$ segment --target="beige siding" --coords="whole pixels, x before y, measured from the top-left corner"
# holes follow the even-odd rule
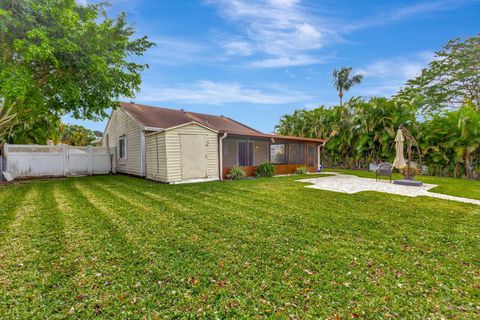
[[[146,136],[146,175],[147,179],[149,179],[164,182],[168,182],[167,175],[167,168],[166,164],[167,162],[167,158],[165,144],[165,132],[161,132],[156,134]]]
[[[218,140],[217,133],[207,129],[197,124],[189,124],[184,126],[147,136],[146,138],[147,152],[147,178],[154,180],[171,183],[183,181],[182,172],[182,154],[181,135],[188,134],[205,136],[207,145],[207,154],[206,179],[219,179]],[[157,170],[157,149],[159,152],[159,165]]]
[[[124,160],[117,159],[116,164],[116,171],[118,172],[141,176],[142,174],[142,154],[141,150],[142,136],[142,126],[121,108],[113,110],[109,122],[105,131],[102,146],[106,147],[108,142],[108,148],[118,147],[118,138],[125,135],[127,148],[127,158]]]
[[[185,134],[189,134],[202,135],[206,136],[207,146],[207,178],[219,179],[218,139],[217,133],[216,133],[201,126],[196,124],[190,124],[172,130],[166,131],[166,137],[167,169],[167,173],[168,181],[171,182],[182,181],[181,145],[181,140],[180,135]]]

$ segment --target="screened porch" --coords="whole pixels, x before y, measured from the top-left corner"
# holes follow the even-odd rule
[[[295,139],[284,139],[238,136],[229,136],[223,140],[223,173],[225,178],[231,167],[238,166],[243,167],[246,171],[248,175],[253,175],[257,166],[262,163],[267,162],[271,163],[275,165],[275,174],[285,174],[294,173],[298,167],[306,167],[311,172],[317,171],[318,165],[318,158],[317,151],[319,143],[294,140]]]

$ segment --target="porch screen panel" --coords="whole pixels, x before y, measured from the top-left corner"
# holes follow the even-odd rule
[[[271,163],[276,164],[285,164],[287,163],[287,159],[286,155],[287,151],[287,145],[285,144],[272,144],[270,149],[271,153]]]
[[[316,146],[313,144],[308,144],[307,159],[307,166],[314,166],[316,162]]]
[[[269,162],[269,142],[267,141],[254,140],[250,142],[253,144],[253,165],[256,166],[260,164],[265,162]]]
[[[231,167],[236,166],[238,165],[237,160],[238,162],[238,142],[243,140],[231,138],[227,138],[223,140],[223,163],[224,167]]]
[[[303,143],[290,143],[289,148],[289,164],[300,164],[305,165],[305,144]]]

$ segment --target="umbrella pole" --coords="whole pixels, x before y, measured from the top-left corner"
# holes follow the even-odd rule
[[[411,180],[411,165],[412,145],[411,141],[408,142],[407,152],[408,156],[407,165],[407,171],[405,175],[405,179],[410,180]]]

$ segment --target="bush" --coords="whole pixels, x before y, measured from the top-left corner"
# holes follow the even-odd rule
[[[247,175],[246,172],[243,168],[236,166],[231,168],[227,177],[232,180],[241,180],[245,179]]]
[[[306,167],[298,167],[297,169],[296,167],[295,173],[299,175],[304,175],[308,173],[308,171]]]
[[[255,176],[258,177],[272,177],[274,174],[274,165],[270,163],[265,162],[258,165],[255,172]]]

